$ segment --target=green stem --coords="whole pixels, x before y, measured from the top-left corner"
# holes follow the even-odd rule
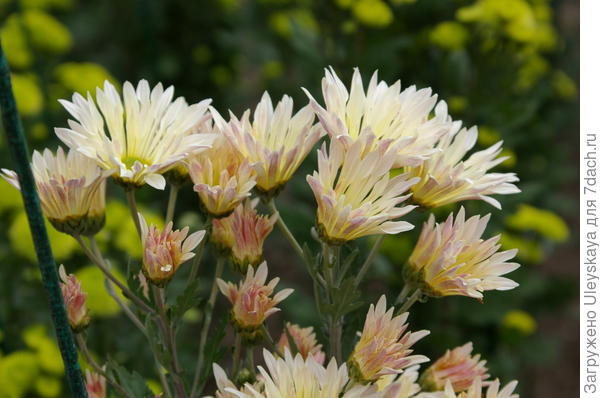
[[[242,337],[240,333],[236,333],[234,347],[232,370],[231,374],[234,380],[237,379],[238,374],[239,370],[241,355]]]
[[[254,347],[250,345],[250,346],[247,347],[247,352],[246,357],[248,369],[254,374],[255,372],[254,351]]]
[[[279,350],[275,342],[270,333],[264,324],[262,326],[262,330],[263,334],[265,337],[271,351],[272,352],[276,353],[282,357],[283,357],[283,353]]]
[[[105,278],[105,287],[108,293],[119,306],[125,314],[140,331],[146,336],[146,331],[144,326],[137,316],[133,313],[129,307],[118,295],[109,279]]]
[[[403,287],[396,300],[394,305],[397,305],[404,302],[409,294],[411,289],[411,287],[410,285],[406,283]]]
[[[179,187],[175,184],[171,184],[170,187],[169,196],[166,215],[166,222],[167,224],[173,220],[174,213],[177,200],[178,193],[179,191]]]
[[[65,367],[65,376],[70,390],[73,397],[82,398],[88,397],[78,360],[78,356],[62,296],[55,262],[48,237],[34,180],[29,161],[29,154],[22,125],[13,92],[10,77],[10,72],[7,60],[0,44],[0,107],[4,129],[7,137],[8,147],[14,161],[19,180],[21,191],[42,278],[42,282],[49,301],[53,325],[56,333],[58,344]]]
[[[326,284],[327,296],[330,304],[333,306],[335,299],[333,291],[335,287],[334,278],[334,274],[339,266],[339,258],[340,252],[339,248],[332,249],[327,243],[323,243],[322,247],[323,265],[322,270]],[[342,318],[330,313],[328,321],[329,343],[329,356],[335,358],[338,363],[342,363],[342,330],[343,324]]]
[[[414,304],[421,298],[422,294],[421,290],[418,287],[413,293],[412,295],[408,297],[408,298],[397,311],[396,314],[401,314],[409,310],[412,306]]]
[[[382,234],[377,237],[370,251],[368,256],[365,261],[362,265],[356,277],[355,282],[358,286],[366,274],[376,255],[382,243],[385,236]]]
[[[193,282],[196,278],[198,274],[199,267],[202,259],[203,252],[210,235],[212,223],[210,219],[206,225],[205,230],[206,232],[204,237],[197,248],[193,260],[189,276],[187,281],[188,285]]]
[[[124,397],[129,398],[134,398],[128,394],[126,390],[108,375],[104,369],[97,363],[91,354],[84,339],[81,334],[76,334],[76,340],[78,344],[80,350],[82,354],[86,359],[87,363],[94,369],[94,371],[104,377],[108,383]]]
[[[220,256],[218,257],[215,274],[208,301],[205,308],[203,324],[201,332],[199,349],[198,350],[198,357],[194,377],[193,384],[190,396],[194,398],[199,391],[199,385],[201,373],[204,363],[205,347],[212,319],[213,312],[217,297],[218,289],[217,279],[221,277],[224,269],[225,260]]]
[[[135,190],[131,188],[125,189],[128,205],[130,210],[131,216],[135,225],[137,233],[141,238],[141,229],[137,205],[135,197]]]
[[[289,242],[294,250],[303,261],[306,261],[303,250],[301,246],[295,238],[290,230],[285,223],[278,210],[273,199],[271,199],[267,204],[270,210],[273,215],[277,215],[277,220],[276,222],[279,228],[285,237]]]

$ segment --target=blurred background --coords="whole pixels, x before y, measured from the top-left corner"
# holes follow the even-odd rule
[[[569,0],[192,0],[0,0],[0,36],[13,73],[13,86],[31,150],[59,145],[52,128],[66,126],[67,114],[56,100],[92,90],[106,79],[118,84],[143,78],[171,85],[191,103],[210,97],[218,110],[238,113],[253,107],[265,89],[277,100],[284,92],[294,97],[297,109],[308,102],[300,87],[306,87],[319,99],[324,66],[332,65],[347,84],[356,65],[366,81],[375,70],[389,83],[401,78],[403,86],[429,87],[448,103],[453,118],[479,127],[479,149],[504,139],[504,153],[511,156],[497,171],[519,173],[522,194],[499,198],[504,206],[500,212],[483,203],[466,202],[467,214],[492,212],[488,235],[502,233],[503,248],[519,248],[518,260],[523,266],[510,276],[522,285],[514,291],[487,293],[483,305],[469,298],[455,297],[416,305],[412,312],[412,328],[433,330],[415,349],[435,360],[447,349],[471,341],[488,362],[491,374],[505,381],[519,379],[521,397],[546,398],[574,396],[577,389],[577,220],[576,146],[578,130],[578,2]],[[0,359],[0,398],[61,397],[67,394],[27,223],[18,192],[0,179]],[[94,318],[89,334],[91,347],[101,359],[107,354],[151,380],[152,374],[147,346],[105,292],[101,272],[90,266],[72,238],[49,228],[55,256],[82,280]],[[414,211],[408,218],[417,227],[411,232],[387,238],[364,287],[364,306],[347,318],[346,351],[350,350],[355,330],[362,326],[367,305],[383,293],[395,298],[401,287],[401,267],[409,255],[426,215]],[[305,326],[318,324],[308,275],[298,261],[291,265],[289,245],[276,233],[267,242],[266,254],[272,275],[282,276],[282,285],[297,290],[283,305],[284,311],[268,322],[278,336],[285,318]],[[139,264],[140,246],[120,189],[110,183],[106,226],[98,239],[123,275],[128,264]],[[314,152],[279,197],[279,208],[300,241],[308,241],[315,205],[304,176],[315,167]],[[182,362],[193,366],[199,328],[199,311],[189,311],[182,334]],[[138,199],[151,222],[161,223],[168,193],[143,188]],[[195,227],[201,224],[196,197],[189,185],[178,201],[177,224]],[[208,257],[201,272],[207,291],[215,263]],[[3,135],[0,141],[0,167],[12,168]],[[217,317],[226,317],[227,305],[220,299]],[[437,217],[445,217],[453,208],[437,209]],[[170,286],[175,292],[184,282],[184,276]],[[356,243],[366,249],[371,243],[365,238]]]

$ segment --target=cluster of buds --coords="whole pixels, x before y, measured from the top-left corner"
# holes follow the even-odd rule
[[[247,201],[238,206],[232,214],[227,217],[212,220],[211,242],[225,255],[231,259],[236,270],[245,275],[248,266],[255,267],[263,261],[263,245],[266,238],[270,234],[277,219],[277,214],[269,217],[258,214],[255,208],[257,201]]]
[[[293,291],[293,289],[284,289],[280,291],[273,296],[274,290],[279,281],[279,278],[273,278],[267,285],[266,283],[268,272],[266,261],[258,266],[256,273],[253,267],[248,267],[246,276],[237,286],[231,283],[218,279],[217,282],[221,293],[229,300],[233,307],[231,313],[232,321],[236,330],[241,334],[247,342],[254,342],[258,340],[262,337],[261,328],[265,320],[271,315],[281,310],[275,306],[289,296]]]
[[[90,323],[89,311],[86,305],[86,295],[82,290],[81,285],[75,275],[71,274],[67,274],[63,265],[59,266],[59,274],[61,282],[60,286],[67,313],[68,319],[72,330],[76,333],[83,331]]]

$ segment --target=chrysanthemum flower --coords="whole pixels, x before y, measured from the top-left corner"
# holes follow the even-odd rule
[[[81,285],[75,275],[71,274],[67,275],[64,267],[62,264],[59,268],[59,274],[61,282],[60,286],[71,329],[75,332],[79,332],[83,330],[89,325],[90,319],[89,312],[86,303],[86,295],[82,290]]]
[[[277,345],[278,351],[283,353],[287,349],[291,350],[290,343],[288,339],[288,333],[291,337],[298,352],[306,360],[310,354],[318,364],[323,364],[326,356],[322,350],[322,345],[318,343],[312,327],[302,328],[298,325],[287,322],[285,326],[286,330],[283,331]]]
[[[444,389],[447,381],[451,383],[454,391],[458,392],[466,390],[471,386],[476,379],[485,380],[489,377],[485,363],[487,362],[481,359],[479,354],[472,356],[473,345],[470,342],[462,346],[449,350],[440,358],[431,365],[423,374],[420,381],[425,391],[438,391]]]
[[[88,395],[89,398],[106,398],[106,379],[101,375],[97,373],[86,370],[85,379],[85,384]]]
[[[520,264],[507,262],[517,254],[517,249],[498,252],[500,235],[484,241],[481,237],[489,220],[489,214],[482,218],[474,216],[465,221],[465,210],[461,207],[455,221],[452,214],[442,224],[436,224],[433,214],[424,225],[419,238],[405,268],[405,277],[409,283],[416,283],[426,295],[435,297],[453,295],[461,295],[468,296],[481,300],[483,296],[482,292],[489,290],[510,290],[519,285],[515,282],[502,276],[518,268]]]
[[[349,142],[356,140],[363,134],[373,134],[379,139],[391,139],[397,144],[396,151],[395,167],[410,165],[417,165],[434,153],[434,145],[442,135],[446,134],[452,126],[452,121],[447,114],[447,105],[442,100],[436,107],[437,95],[433,95],[430,88],[417,90],[413,85],[401,91],[400,80],[389,87],[384,81],[378,82],[377,71],[372,77],[365,94],[359,69],[355,68],[349,93],[332,68],[325,71],[325,76],[322,81],[322,88],[326,109],[320,106],[309,93],[305,90],[321,123],[331,138],[347,137]],[[428,117],[432,111],[436,115],[432,118]]]
[[[293,115],[293,101],[289,96],[284,96],[274,109],[269,95],[266,91],[255,109],[252,122],[250,120],[250,110],[246,111],[240,120],[231,113],[229,124],[222,118],[217,111],[211,108],[214,121],[228,136],[233,145],[253,164],[257,173],[256,182],[256,189],[263,195],[271,197],[277,194],[298,168],[322,135],[322,129],[317,125],[313,126],[314,114],[309,105],[305,106]]]
[[[145,277],[154,284],[161,287],[170,281],[181,264],[194,257],[195,253],[193,251],[204,238],[205,231],[196,231],[188,236],[189,227],[186,227],[181,230],[172,230],[174,224],[170,221],[162,231],[154,225],[148,226],[143,216],[139,212],[138,214],[141,230],[141,235],[143,250],[143,262],[142,271]]]
[[[239,205],[232,214],[227,217],[212,220],[212,229],[210,237],[215,246],[229,255],[236,269],[242,273],[246,272],[248,266],[256,266],[263,260],[263,245],[265,240],[272,230],[277,218],[277,214],[269,217],[258,214],[255,208],[256,202],[248,200],[244,203]]]
[[[311,355],[306,360],[298,353],[294,358],[288,349],[284,352],[284,358],[275,357],[265,349],[263,353],[266,367],[258,366],[260,373],[264,379],[264,391],[259,391],[246,384],[245,388],[249,391],[241,391],[233,388],[229,390],[238,398],[294,398],[298,397],[307,398],[375,398],[380,397],[374,386],[366,386],[358,385],[348,386],[349,378],[345,363],[339,367],[333,358],[326,367],[316,362]]]
[[[352,377],[358,382],[363,383],[374,382],[382,376],[401,373],[406,368],[428,361],[428,358],[422,355],[410,355],[412,351],[411,346],[416,342],[429,334],[429,331],[407,332],[408,325],[406,323],[409,313],[404,313],[394,318],[394,306],[386,311],[386,299],[383,294],[375,307],[371,303],[360,339],[356,345],[348,361]]]
[[[188,160],[189,173],[194,185],[194,190],[198,193],[203,209],[210,215],[217,218],[227,216],[245,199],[250,196],[250,191],[256,185],[255,172],[251,165],[231,144],[224,136],[219,135],[212,148]]]
[[[409,398],[413,397],[420,392],[420,387],[417,382],[418,376],[418,366],[414,366],[407,369],[399,375],[388,375],[383,377],[378,380],[377,385],[382,394],[382,398]]]
[[[69,151],[66,157],[63,149],[59,147],[55,157],[49,149],[44,150],[43,155],[34,150],[31,166],[44,214],[55,228],[59,231],[73,235],[94,235],[103,227],[105,219],[105,193],[106,179],[110,172],[104,172],[92,161],[75,151]],[[18,177],[14,171],[2,169],[2,177],[19,190],[20,188]]]
[[[200,151],[210,146],[214,137],[209,134],[187,134],[202,119],[208,107],[210,100],[189,106],[181,96],[173,101],[174,88],[170,87],[164,90],[162,84],[157,84],[151,91],[147,80],[141,80],[136,89],[127,81],[123,87],[123,102],[114,86],[107,81],[104,84],[104,90],[96,88],[96,103],[89,92],[86,98],[77,93],[73,95],[72,102],[60,99],[61,103],[76,120],[68,120],[69,128],[55,128],[56,134],[65,144],[97,162],[102,168],[114,171],[113,176],[116,181],[126,186],[138,187],[147,184],[159,189],[164,189],[165,180],[162,174],[189,155]]]
[[[255,272],[253,267],[248,267],[247,273],[245,279],[241,281],[238,286],[220,279],[216,280],[220,290],[227,298],[233,306],[232,313],[233,322],[235,327],[248,341],[258,337],[257,334],[265,319],[280,309],[275,306],[290,295],[294,289],[283,289],[273,296],[274,290],[279,281],[279,278],[274,278],[266,285],[268,270],[266,262],[263,262]]]
[[[342,143],[344,137],[332,139],[327,153],[325,145],[318,151],[318,171],[306,177],[318,204],[317,223],[320,235],[326,241],[332,244],[340,244],[363,236],[375,234],[394,234],[412,229],[413,225],[404,221],[394,221],[410,212],[416,206],[397,207],[411,195],[401,195],[419,180],[414,178],[409,179],[403,174],[390,178],[390,170],[397,156],[390,140],[376,141],[374,134],[364,133],[357,140],[347,146]],[[364,147],[373,147],[373,151],[364,151]]]
[[[458,394],[456,394],[453,390],[452,384],[448,381],[443,392],[428,393],[420,394],[419,397],[426,398],[504,398],[519,398],[519,395],[513,393],[517,385],[517,381],[512,381],[505,386],[504,388],[500,389],[500,381],[497,379],[490,383],[485,392],[484,392],[482,383],[480,379],[476,379],[469,389]]]
[[[515,173],[488,173],[488,171],[509,157],[498,157],[501,151],[502,141],[486,149],[472,154],[467,159],[463,160],[468,151],[472,149],[477,140],[478,132],[476,127],[460,130],[458,125],[448,134],[441,138],[436,147],[437,152],[419,166],[406,168],[410,176],[419,177],[420,181],[411,188],[413,195],[412,200],[421,206],[433,208],[469,199],[481,199],[500,209],[500,203],[488,195],[501,194],[513,194],[521,191],[513,183],[519,181]]]

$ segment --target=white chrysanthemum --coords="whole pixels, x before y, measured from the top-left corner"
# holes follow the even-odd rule
[[[510,290],[519,285],[515,282],[502,276],[518,268],[520,264],[507,262],[516,255],[517,249],[499,252],[499,235],[484,241],[481,237],[489,220],[489,214],[482,218],[478,215],[465,220],[465,210],[461,207],[455,220],[452,213],[444,223],[436,224],[433,214],[424,225],[419,238],[408,261],[405,275],[409,281],[418,283],[425,293],[431,296],[464,295],[479,299],[483,298],[483,291],[492,290]]]
[[[488,173],[488,171],[509,157],[498,157],[502,149],[502,141],[484,150],[473,153],[468,159],[462,160],[465,156],[474,146],[477,140],[478,132],[476,126],[468,129],[456,126],[450,133],[441,138],[436,147],[438,151],[420,165],[406,169],[410,176],[420,177],[420,182],[412,187],[413,201],[422,206],[431,208],[470,199],[482,199],[500,210],[501,206],[497,200],[489,196],[495,194],[513,194],[521,191],[512,183],[519,181],[515,173]]]
[[[127,81],[123,87],[123,102],[114,86],[107,81],[104,84],[104,90],[96,88],[96,103],[89,92],[86,98],[77,93],[73,95],[72,102],[61,100],[59,101],[76,120],[68,120],[69,128],[55,128],[56,134],[65,144],[94,160],[103,168],[115,170],[113,176],[118,182],[128,186],[141,186],[147,184],[159,189],[164,189],[165,181],[162,174],[190,155],[210,146],[215,136],[208,134],[188,134],[203,118],[211,100],[206,100],[190,106],[182,97],[173,100],[174,88],[170,87],[164,90],[162,84],[158,84],[151,90],[146,80],[141,80],[136,89]]]
[[[498,379],[495,380],[488,385],[487,390],[484,391],[482,383],[480,379],[476,379],[469,389],[458,394],[455,393],[449,380],[447,381],[444,392],[423,393],[418,395],[416,398],[519,398],[519,395],[513,393],[517,385],[517,381],[512,381],[505,386],[504,388],[500,389],[500,383]]]
[[[252,122],[250,120],[250,110],[245,111],[240,121],[230,111],[230,120],[228,124],[217,111],[211,108],[215,124],[229,137],[231,142],[245,158],[253,164],[257,174],[256,179],[256,189],[262,193],[271,196],[276,194],[293,175],[305,158],[322,135],[322,130],[319,125],[314,125],[314,114],[309,104],[293,115],[293,100],[286,94],[274,107],[269,95],[266,91],[255,109]]]
[[[217,390],[215,394],[215,398],[236,398],[237,394],[230,391],[238,391],[235,385],[228,377],[224,370],[217,364],[213,362],[213,373],[217,387]],[[260,390],[262,386],[262,382],[258,381],[252,385],[248,384],[241,387],[239,391],[246,394],[250,394],[251,392],[249,388],[256,390]]]
[[[394,234],[412,229],[413,225],[407,222],[396,220],[411,211],[415,206],[398,206],[411,195],[402,195],[419,179],[407,179],[405,174],[390,178],[390,170],[396,157],[391,140],[377,141],[373,134],[363,134],[359,139],[347,145],[342,144],[346,137],[332,138],[328,154],[324,143],[318,154],[318,171],[306,177],[318,204],[317,221],[320,234],[327,241],[333,244],[337,244],[356,239],[363,236],[375,234]],[[372,151],[365,151],[365,147],[373,147]]]
[[[276,357],[266,350],[263,351],[267,369],[260,366],[258,368],[264,380],[264,391],[258,391],[249,385],[245,385],[246,392],[233,389],[225,389],[240,398],[375,398],[380,396],[374,386],[364,386],[358,385],[348,386],[349,379],[345,363],[339,367],[333,358],[326,368],[315,361],[310,354],[305,361],[299,353],[293,358],[290,351],[286,349],[284,358]]]
[[[355,68],[349,92],[332,68],[325,71],[325,76],[322,81],[322,88],[326,109],[320,106],[309,93],[305,90],[323,126],[332,138],[343,136],[349,137],[352,142],[364,134],[373,134],[379,139],[393,139],[397,145],[397,155],[395,166],[417,165],[434,153],[434,146],[441,136],[448,133],[453,123],[447,112],[447,104],[441,100],[436,107],[437,97],[430,88],[417,90],[415,86],[411,86],[401,91],[400,80],[389,86],[383,81],[378,82],[377,71],[373,74],[365,94],[359,69]],[[435,113],[434,117],[430,118],[431,111]]]
[[[59,147],[55,156],[49,149],[45,149],[42,156],[38,151],[34,151],[31,165],[42,208],[45,215],[56,229],[65,233],[81,235],[92,235],[99,231],[104,223],[106,180],[111,171],[102,171],[95,162],[72,150],[65,155],[63,149]],[[2,169],[2,177],[19,190],[20,188],[18,177],[14,171]]]

